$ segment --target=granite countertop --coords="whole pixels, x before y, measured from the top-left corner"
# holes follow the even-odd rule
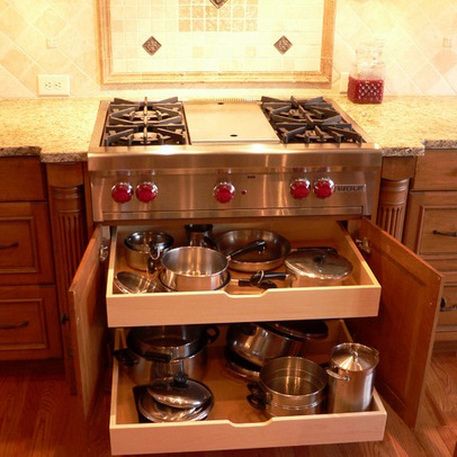
[[[6,100],[0,101],[0,156],[40,156],[43,162],[70,162],[87,160],[87,152],[98,109],[99,99],[69,99],[40,99]],[[385,156],[400,156],[423,155],[424,147],[434,149],[457,148],[457,96],[436,97],[404,96],[386,97],[381,105],[359,105],[351,103],[344,95],[325,94],[331,98],[358,123],[372,141],[380,145]]]

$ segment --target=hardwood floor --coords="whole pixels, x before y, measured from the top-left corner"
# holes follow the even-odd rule
[[[109,392],[101,390],[94,413],[86,424],[78,412],[77,398],[69,394],[60,362],[37,363],[39,362],[0,363],[0,457],[105,457],[110,456],[108,428],[109,406]],[[383,442],[303,447],[247,450],[167,455],[171,457],[227,457],[235,455],[239,457],[434,457],[457,457],[455,449],[457,438],[457,352],[435,353],[427,378],[425,398],[420,414],[418,427],[414,433],[386,405],[388,412],[387,430]]]

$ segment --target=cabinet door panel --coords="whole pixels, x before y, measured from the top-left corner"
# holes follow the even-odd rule
[[[404,421],[411,427],[415,426],[418,410],[423,389],[425,373],[430,357],[432,340],[437,318],[439,301],[442,285],[442,278],[440,274],[392,237],[370,222],[363,220],[358,237],[368,238],[371,252],[365,258],[382,286],[379,316],[375,318],[349,320],[349,327],[355,341],[377,348],[380,352],[380,361],[376,374],[376,383],[379,391]]]
[[[105,285],[103,266],[100,260],[101,229],[97,228],[94,232],[71,284],[69,291],[70,322],[71,328],[77,392],[81,399],[84,416],[88,414],[95,398],[98,382],[101,376],[106,356],[103,350],[103,344],[106,326],[105,310],[106,306],[104,299]]]

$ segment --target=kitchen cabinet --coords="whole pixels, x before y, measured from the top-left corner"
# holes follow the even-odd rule
[[[443,274],[445,283],[436,333],[436,348],[447,348],[456,344],[457,340],[457,184],[456,174],[457,168],[457,150],[427,150],[424,156],[418,157],[414,177],[409,196],[406,222],[403,242]]]
[[[328,241],[322,233],[339,234],[336,243],[355,263],[355,283],[333,287],[323,287],[302,291],[302,308],[294,296],[296,290],[280,290],[281,300],[275,303],[265,293],[233,298],[234,310],[223,294],[211,292],[169,293],[164,309],[160,309],[160,299],[132,296],[130,301],[112,301],[114,290],[111,281],[115,262],[112,255],[108,268],[108,288],[102,291],[100,278],[104,278],[104,268],[99,259],[102,240],[102,226],[96,229],[74,277],[69,293],[71,312],[70,324],[72,329],[78,390],[86,414],[90,409],[97,391],[97,382],[103,367],[105,312],[104,291],[108,300],[108,322],[115,327],[136,325],[142,313],[142,325],[206,322],[227,323],[254,320],[298,319],[339,317],[344,316],[355,341],[364,343],[379,349],[382,358],[377,371],[377,387],[382,396],[390,403],[408,425],[414,426],[420,401],[441,290],[441,277],[436,271],[394,239],[367,220],[358,221],[355,239],[362,240],[366,253],[362,256],[343,228],[336,221],[320,225],[305,218],[279,218],[268,227],[290,236],[294,227],[294,242],[300,241],[296,233],[306,233],[315,241]],[[211,359],[207,382],[216,390],[216,405],[206,421],[191,423],[140,423],[136,414],[131,383],[114,361],[113,369],[110,432],[113,454],[132,454],[318,444],[339,442],[381,440],[384,433],[386,413],[379,397],[375,394],[371,409],[367,412],[283,417],[262,420],[244,399],[245,392],[243,384],[235,384],[224,378],[222,359],[216,354]],[[331,320],[333,342],[349,338],[344,329],[344,322]],[[154,224],[156,228],[169,228],[161,221]],[[348,302],[337,303],[338,294]],[[114,239],[111,246],[119,249]],[[291,301],[287,300],[287,292],[291,293]],[[237,223],[228,221],[232,226],[238,227]],[[379,283],[383,289],[379,298]]]
[[[1,158],[0,177],[0,360],[39,359],[57,357],[61,355],[60,331],[58,317],[50,225],[44,170],[37,157],[13,158]]]

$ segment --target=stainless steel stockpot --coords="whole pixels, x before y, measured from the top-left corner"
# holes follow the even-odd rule
[[[233,324],[229,326],[227,334],[227,346],[229,350],[248,361],[258,366],[263,366],[266,361],[273,358],[284,356],[290,356],[303,355],[306,350],[307,342],[313,339],[319,339],[327,337],[328,333],[328,328],[324,321],[318,320],[311,320],[307,321],[289,321],[262,323],[249,323]]]
[[[247,384],[250,394],[247,398],[248,402],[256,408],[264,411],[266,415],[271,416],[306,415],[320,413],[322,410],[328,378],[326,372],[316,363],[301,357],[280,357],[268,361],[261,369],[258,383]]]
[[[172,376],[183,373],[194,379],[202,379],[206,371],[207,361],[207,344],[216,340],[219,334],[218,328],[214,326],[182,326],[139,327],[131,329],[128,333],[126,347],[115,352],[115,355],[123,367],[136,384],[147,384],[153,379],[160,377]]]
[[[329,412],[335,413],[342,412],[355,412],[366,411],[370,406],[372,399],[375,373],[375,369],[379,361],[379,352],[375,349],[358,343],[346,342],[333,347],[327,372],[329,376],[329,387],[328,408]]]

